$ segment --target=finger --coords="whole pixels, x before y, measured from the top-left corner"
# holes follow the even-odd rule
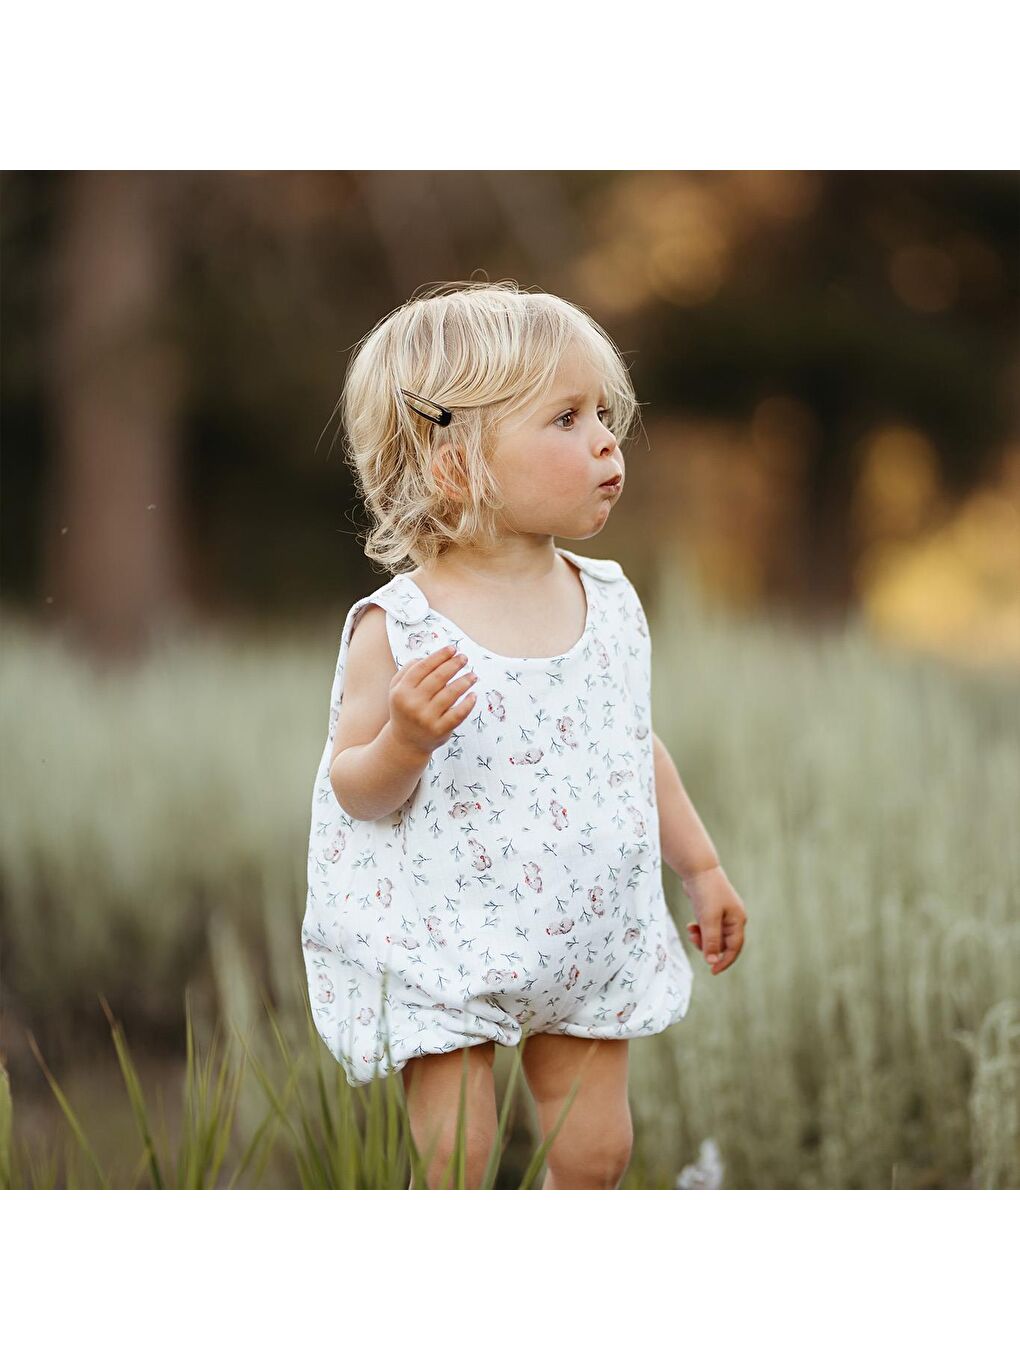
[[[720,970],[730,967],[736,960],[740,952],[739,948],[730,948],[723,951]]]
[[[438,662],[412,679],[412,683],[420,694],[427,699],[431,699],[441,692],[450,680],[462,670],[468,658],[454,648],[446,656],[441,656]],[[426,662],[432,659],[426,658]]]
[[[404,668],[406,673],[421,676],[428,673],[439,665],[451,659],[457,651],[455,644],[448,644],[432,652],[411,662]]]
[[[702,923],[702,936],[704,944],[704,954],[706,961],[711,965],[719,959],[722,943],[721,936],[721,925],[719,919],[706,923]]]
[[[723,933],[723,943],[725,948],[735,954],[739,952],[743,945],[744,939],[744,926],[740,919],[726,923]]]
[[[473,672],[465,672],[440,688],[433,697],[432,703],[441,715],[449,709],[477,682],[477,675]],[[471,695],[470,698],[474,699],[476,695]]]
[[[391,680],[391,688],[406,687],[413,689],[428,679],[442,664],[451,659],[455,648],[445,647],[427,656],[418,658],[398,668]]]
[[[732,924],[730,929],[725,935],[725,939],[719,962],[712,971],[722,971],[733,964],[741,952],[744,942],[743,922],[739,920]]]
[[[744,934],[742,931],[736,940],[729,940],[726,944],[725,952],[735,960],[737,956],[744,947]]]
[[[744,935],[742,930],[734,933],[725,940],[725,950],[735,957],[742,949],[744,942]]]
[[[468,716],[475,704],[477,693],[468,694],[464,701],[450,710],[444,731],[444,735],[448,735]]]

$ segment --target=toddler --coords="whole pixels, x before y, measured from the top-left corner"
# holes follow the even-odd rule
[[[650,720],[650,637],[642,603],[619,563],[558,548],[553,539],[587,540],[601,531],[621,494],[626,476],[623,447],[639,413],[627,367],[605,331],[580,308],[554,295],[524,291],[512,283],[467,283],[436,286],[386,316],[359,345],[346,377],[341,410],[358,485],[372,520],[365,553],[391,570],[387,582],[351,606],[342,631],[325,743],[313,791],[303,946],[314,1023],[353,1087],[400,1070],[416,1145],[429,1150],[428,1184],[443,1184],[455,1143],[462,1066],[466,1065],[467,1183],[479,1184],[497,1132],[492,1069],[496,1045],[523,1044],[522,1067],[546,1138],[573,1087],[573,1100],[548,1152],[545,1188],[615,1188],[627,1167],[633,1140],[626,1079],[629,1040],[658,1033],[687,1014],[693,972],[662,892],[662,860],[679,873],[698,920],[686,929],[715,975],[732,964],[742,947],[746,914]]]

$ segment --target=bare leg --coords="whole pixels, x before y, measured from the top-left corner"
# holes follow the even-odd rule
[[[493,1073],[495,1047],[492,1041],[444,1054],[428,1055],[410,1060],[402,1070],[411,1129],[418,1149],[427,1166],[427,1183],[430,1188],[453,1187],[454,1181],[451,1159],[455,1153],[458,1111],[463,1065],[467,1064],[465,1115],[466,1183],[470,1189],[480,1186],[497,1130],[497,1120]],[[408,1189],[415,1188],[413,1175]]]
[[[523,1057],[525,1075],[535,1103],[543,1140],[553,1129],[574,1082],[580,1077],[578,1091],[548,1152],[544,1189],[615,1189],[627,1168],[632,1151],[633,1131],[627,1092],[628,1070],[628,1041],[588,1039],[541,1033],[530,1036]]]

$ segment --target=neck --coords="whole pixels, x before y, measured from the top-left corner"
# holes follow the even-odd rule
[[[526,580],[540,582],[559,570],[559,551],[550,537],[539,541],[522,540],[484,552],[459,548],[449,550],[430,567],[430,574],[449,579],[494,584],[509,580],[519,583]]]

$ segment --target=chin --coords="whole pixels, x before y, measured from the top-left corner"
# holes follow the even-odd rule
[[[583,541],[596,536],[604,529],[609,518],[609,514],[597,514],[593,516],[590,514],[570,525],[564,524],[551,532],[552,538]]]

